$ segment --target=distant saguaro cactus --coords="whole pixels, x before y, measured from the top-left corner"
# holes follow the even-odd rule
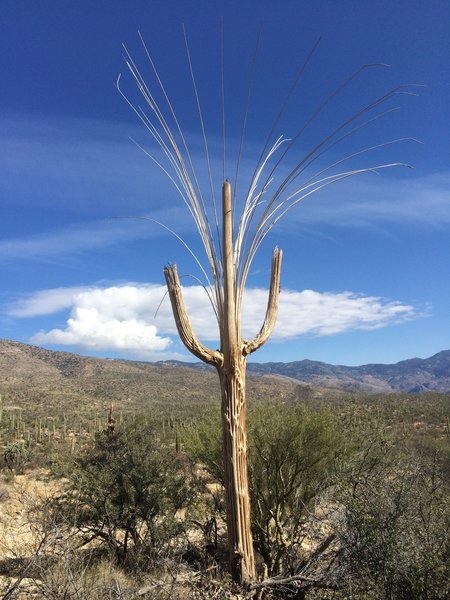
[[[241,333],[241,313],[244,290],[252,262],[263,240],[278,220],[303,199],[334,183],[355,175],[403,164],[391,163],[344,171],[337,170],[346,161],[376,148],[406,139],[402,138],[353,151],[339,160],[334,159],[327,165],[318,166],[317,160],[356,131],[391,111],[387,110],[364,121],[365,116],[402,91],[402,86],[393,89],[357,110],[324,136],[292,166],[286,158],[303,133],[339,93],[365,70],[382,65],[364,65],[332,91],[292,137],[274,136],[281,116],[315,49],[308,55],[271,127],[241,203],[237,219],[234,213],[237,203],[237,179],[232,190],[230,182],[222,177],[222,220],[220,229],[207,136],[186,35],[184,31],[188,62],[200,123],[210,188],[211,206],[207,207],[186,138],[147,46],[139,34],[147,58],[155,76],[156,91],[151,90],[133,59],[125,47],[125,61],[139,91],[147,105],[148,113],[121,91],[119,75],[117,88],[159,146],[167,160],[167,166],[147,151],[147,155],[168,175],[194,221],[205,251],[211,275],[188,244],[167,226],[162,225],[177,237],[193,256],[205,277],[205,288],[214,310],[220,332],[220,349],[212,350],[203,345],[193,330],[184,302],[176,265],[168,265],[163,269],[179,336],[186,347],[198,358],[216,368],[220,378],[227,519],[231,572],[234,580],[248,582],[255,579],[255,572],[247,475],[247,446],[245,380],[247,356],[265,344],[273,329],[277,317],[282,251],[276,248],[273,253],[269,295],[265,318],[258,334],[251,340],[244,340]],[[287,167],[280,182],[270,191],[274,176],[281,171],[280,166]],[[246,120],[245,116],[236,170],[238,177]],[[160,94],[167,111],[162,110],[155,96],[156,92]],[[223,132],[223,169],[225,173],[225,136]],[[224,121],[224,95],[222,86],[222,116]]]

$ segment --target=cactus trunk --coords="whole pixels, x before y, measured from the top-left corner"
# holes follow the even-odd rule
[[[233,260],[233,249],[231,191],[229,181],[223,184],[223,253],[224,315],[221,325],[221,349],[224,363],[217,367],[221,384],[224,466],[227,516],[227,524],[231,571],[234,581],[252,581],[255,577],[254,556],[250,517],[250,504],[248,487],[247,460],[246,408],[245,387],[246,358],[243,354],[238,317],[236,313],[236,275]]]
[[[240,304],[242,289],[237,290],[237,276],[233,243],[233,227],[230,184],[227,180],[222,187],[223,212],[222,231],[222,245],[223,301],[218,312],[221,345],[220,350],[211,350],[202,344],[193,331],[184,303],[176,265],[165,266],[164,272],[177,328],[181,339],[187,348],[196,356],[217,369],[221,386],[222,408],[223,446],[228,537],[230,557],[230,568],[233,579],[238,582],[249,583],[256,578],[251,527],[250,502],[248,482],[245,381],[247,356],[263,345],[268,339],[276,321],[278,304],[282,251],[276,248],[273,255],[269,295],[266,316],[260,331],[252,340],[242,340],[240,328]]]
[[[252,581],[255,577],[254,558],[250,516],[250,505],[248,485],[245,383],[245,358],[241,358],[233,368],[227,371],[219,368],[219,374],[222,398],[222,417],[224,468],[226,499],[228,541],[230,556],[230,568],[234,581]]]

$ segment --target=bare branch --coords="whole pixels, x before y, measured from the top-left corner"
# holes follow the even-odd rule
[[[222,363],[222,354],[217,350],[211,350],[205,347],[198,339],[193,331],[186,309],[181,289],[176,265],[169,265],[164,268],[164,273],[174,316],[178,332],[181,340],[189,351],[203,361],[214,366],[220,366]]]
[[[243,351],[244,355],[248,355],[258,349],[268,340],[275,325],[277,317],[280,286],[280,281],[282,257],[282,250],[275,247],[273,254],[271,275],[269,296],[265,319],[260,331],[254,339],[250,341],[244,341],[244,346]]]

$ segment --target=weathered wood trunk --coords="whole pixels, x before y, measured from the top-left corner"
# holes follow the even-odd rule
[[[248,487],[247,456],[246,406],[245,387],[246,361],[240,336],[239,318],[236,312],[236,274],[234,265],[231,198],[230,182],[224,182],[223,187],[223,249],[224,317],[221,327],[221,347],[223,362],[218,368],[221,387],[224,465],[228,537],[230,550],[230,568],[234,581],[253,581],[255,576],[254,556],[250,517],[250,503]]]
[[[255,571],[253,545],[251,530],[249,489],[248,488],[247,453],[246,408],[245,391],[245,358],[241,357],[236,366],[228,371],[220,369],[219,374],[222,398],[222,418],[224,466],[227,518],[227,526],[230,555],[230,568],[234,581],[252,581],[255,577]]]
[[[233,231],[230,184],[227,180],[222,187],[223,211],[222,250],[223,288],[223,304],[219,313],[220,340],[221,344],[220,350],[207,349],[197,338],[192,328],[184,303],[176,265],[166,266],[164,271],[175,320],[181,340],[193,354],[205,362],[216,367],[220,378],[222,404],[223,449],[228,536],[230,557],[230,570],[234,580],[243,583],[255,580],[255,571],[248,483],[245,380],[247,356],[263,345],[268,339],[276,321],[279,292],[282,251],[276,248],[273,254],[269,296],[265,319],[259,333],[251,340],[241,339],[237,286],[237,277],[233,244]]]

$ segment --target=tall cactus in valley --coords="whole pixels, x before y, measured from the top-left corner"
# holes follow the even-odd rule
[[[246,117],[244,121],[233,189],[227,180],[222,185],[222,211],[221,228],[207,137],[187,39],[184,31],[188,64],[198,111],[210,191],[210,201],[206,202],[186,138],[148,48],[140,35],[144,51],[155,77],[156,90],[151,89],[125,47],[125,62],[147,106],[147,111],[122,91],[119,77],[117,85],[119,91],[160,148],[167,163],[145,150],[148,155],[169,177],[194,221],[206,255],[208,268],[185,241],[168,227],[193,256],[203,275],[205,288],[216,316],[220,337],[220,349],[212,350],[203,345],[193,330],[184,302],[176,265],[165,266],[164,273],[178,332],[185,346],[197,357],[217,369],[221,387],[224,467],[231,574],[236,581],[252,581],[255,577],[248,485],[245,381],[247,356],[267,342],[276,321],[279,295],[282,251],[274,249],[266,315],[259,333],[251,340],[243,339],[241,329],[241,313],[244,290],[251,265],[261,244],[271,229],[286,212],[310,195],[334,183],[358,174],[375,171],[403,163],[380,164],[351,170],[339,170],[345,161],[364,154],[385,144],[355,149],[339,160],[334,156],[327,165],[322,161],[330,150],[370,123],[392,110],[372,115],[376,108],[402,92],[402,85],[366,104],[325,134],[315,145],[292,164],[288,160],[296,143],[336,96],[365,71],[381,65],[365,65],[332,91],[290,139],[274,135],[281,117],[314,52],[310,53],[298,72],[294,83],[272,125],[241,201],[237,192]],[[225,136],[223,132],[222,182],[225,178]],[[224,124],[224,96],[222,92],[222,120]],[[279,184],[274,182],[277,173],[282,174]],[[161,107],[156,97],[158,93],[161,99]],[[387,144],[402,140],[389,140]]]
[[[273,255],[269,297],[265,320],[258,335],[252,340],[243,340],[241,334],[240,313],[236,307],[240,305],[239,290],[233,248],[231,189],[227,180],[222,186],[222,222],[223,302],[219,316],[220,334],[220,350],[212,350],[207,348],[199,341],[192,328],[184,303],[176,265],[167,266],[164,270],[168,290],[179,335],[186,347],[196,356],[217,369],[221,387],[224,466],[228,532],[232,573],[236,579],[250,580],[254,578],[255,572],[252,537],[250,523],[250,506],[248,486],[247,465],[246,401],[245,393],[246,361],[248,355],[261,347],[269,337],[276,321],[279,294],[282,251],[276,248]]]

